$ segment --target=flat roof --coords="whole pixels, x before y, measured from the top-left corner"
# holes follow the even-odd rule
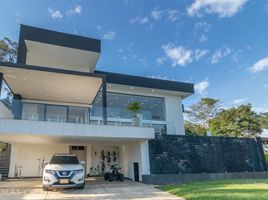
[[[106,75],[106,79],[107,83],[132,86],[149,88],[156,89],[172,91],[189,93],[192,94],[194,93],[194,85],[191,83],[180,82],[167,80],[157,79],[144,77],[114,73],[102,71],[95,71],[95,75],[96,74]]]
[[[20,40],[27,40],[39,42],[56,45],[66,47],[84,50],[97,52],[100,53],[101,51],[101,42],[99,39],[95,39],[87,37],[70,34],[66,33],[49,30],[30,26],[21,24],[20,31]]]

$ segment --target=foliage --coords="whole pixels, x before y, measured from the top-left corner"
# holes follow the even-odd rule
[[[0,141],[0,153],[4,151],[7,146],[7,144]]]
[[[191,119],[195,122],[202,125],[203,126],[207,129],[208,129],[209,121],[214,118],[217,114],[219,110],[219,101],[218,99],[208,98],[202,98],[199,102],[190,106],[190,110],[187,112],[189,115],[190,119]]]
[[[263,129],[268,129],[268,112],[264,113],[261,113],[258,117],[260,121],[261,125]]]
[[[141,110],[142,106],[141,108],[141,103],[137,101],[135,102],[133,102],[128,105],[127,110],[133,113],[137,113]]]
[[[196,200],[216,200],[214,199],[221,200],[267,200],[268,194],[268,179],[241,179],[239,180],[233,180],[211,181],[193,183],[177,185],[171,185],[156,187],[161,190],[166,191],[179,197],[189,200],[191,199]]]
[[[226,109],[222,109],[214,119],[210,120],[210,121],[209,125],[211,130],[214,135],[225,136],[243,137],[254,136],[262,132],[260,121],[256,113],[252,110],[252,106],[249,104],[245,105],[240,105],[239,107],[235,108]]]
[[[18,43],[13,41],[6,37],[4,37],[4,38],[0,40],[0,61],[5,62],[15,62],[17,58],[18,47]]]
[[[264,152],[266,164],[267,168],[268,166],[268,152]]]
[[[185,129],[185,134],[188,135],[204,136],[208,135],[207,134],[207,131],[205,127],[199,124],[196,124],[189,121],[185,121],[185,125],[184,123]]]

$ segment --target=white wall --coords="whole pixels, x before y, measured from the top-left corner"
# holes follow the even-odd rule
[[[126,144],[121,146],[120,151],[121,156],[120,159],[120,163],[122,167],[125,177],[129,178],[133,180],[134,180],[134,168],[133,163],[138,161],[139,165],[139,178],[140,182],[142,179],[142,175],[146,175],[150,174],[149,156],[148,141],[138,141],[140,142],[135,142]]]
[[[167,96],[165,97],[166,109],[167,124],[168,134],[170,134],[185,135],[184,124],[183,114],[182,107],[181,99],[179,97],[173,96]]]
[[[1,102],[0,103],[0,119],[13,119],[14,118],[13,115],[10,110],[8,110],[6,106]]]
[[[29,144],[17,144],[13,145],[12,143],[11,150],[11,158],[9,175],[10,177],[14,177],[15,173],[15,167],[19,173],[19,169],[21,166],[21,176],[24,177],[32,177],[41,176],[42,174],[42,168],[40,168],[40,165],[43,159],[48,162],[49,162],[54,153],[68,153],[69,151],[69,145],[45,145],[37,144],[39,145]]]

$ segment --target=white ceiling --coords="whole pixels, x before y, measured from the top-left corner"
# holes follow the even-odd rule
[[[82,76],[59,73],[54,73],[36,70],[32,70],[17,68],[13,68],[2,66],[0,66],[0,72],[4,73],[4,78],[7,82],[12,90],[16,94],[20,94],[23,98],[27,99],[44,100],[50,101],[71,103],[88,104],[92,103],[102,83],[102,79],[96,77]]]
[[[86,72],[94,72],[96,64],[99,58],[100,54],[96,52],[77,49],[66,47],[59,46],[45,43],[38,42],[26,40],[25,41],[27,47],[27,51],[26,64],[30,65],[41,66],[71,70]]]

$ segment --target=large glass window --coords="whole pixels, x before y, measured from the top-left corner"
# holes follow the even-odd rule
[[[46,121],[59,122],[66,122],[67,120],[67,107],[65,106],[59,106],[51,105],[47,105],[46,108]]]
[[[89,110],[88,108],[78,107],[69,107],[68,116],[68,122],[75,123],[79,123],[84,124],[89,122]]]
[[[45,110],[45,106],[42,104],[25,103],[23,103],[22,114],[22,119],[25,120],[31,120],[40,121],[44,121],[45,115],[44,116]]]
[[[108,92],[107,95],[107,117],[109,118],[113,118],[130,119],[132,115],[131,114],[127,109],[129,104],[133,102],[140,102],[141,106],[141,110],[140,112],[142,115],[144,120],[148,120],[165,121],[166,118],[165,113],[165,102],[164,98],[157,97],[153,97],[134,95],[127,94],[113,93]],[[102,107],[101,94],[100,92],[97,97],[94,103],[91,111],[91,115],[97,117],[97,116],[101,116],[101,112],[100,108]]]
[[[3,102],[4,105],[9,109],[13,108],[12,107],[13,98],[13,94],[11,90],[5,81],[2,78],[2,82],[0,90],[1,92],[0,97],[0,101]]]

